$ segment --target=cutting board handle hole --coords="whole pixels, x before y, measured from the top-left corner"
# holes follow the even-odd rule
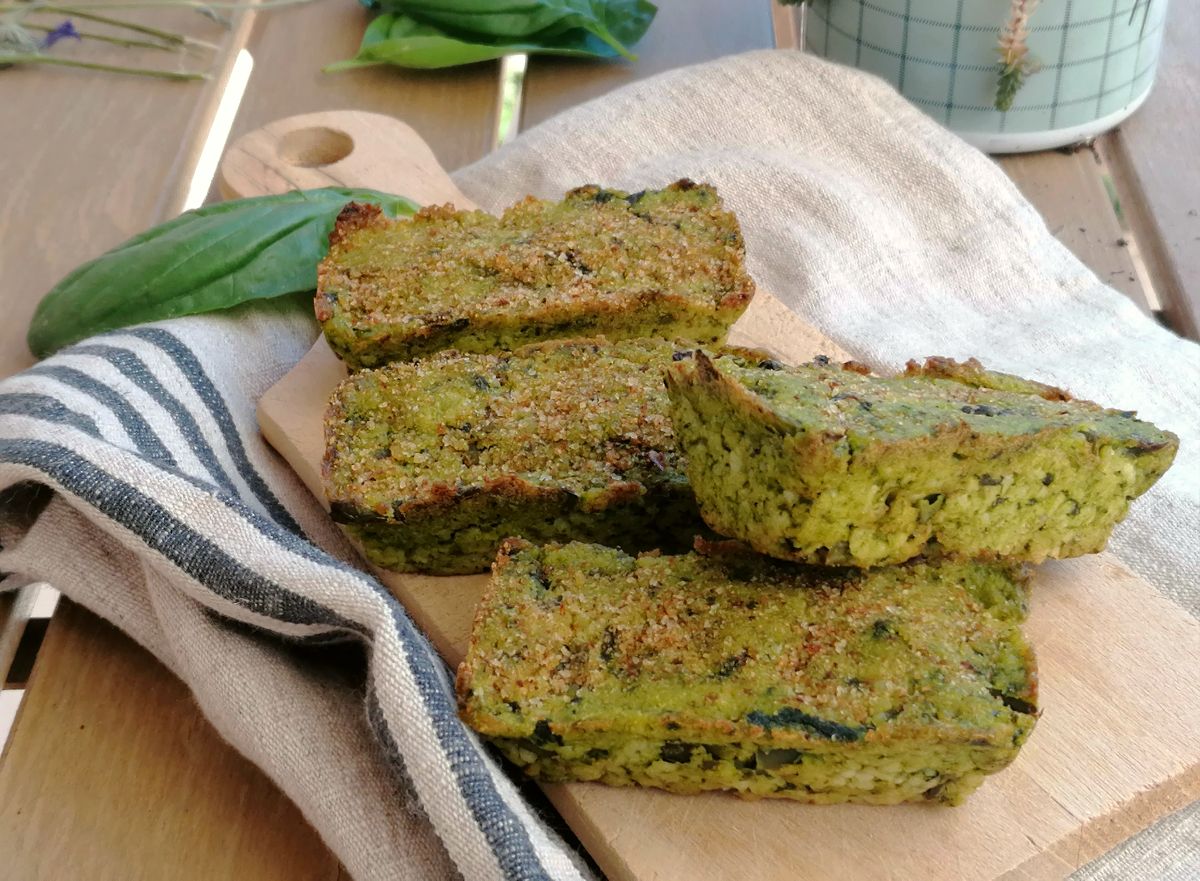
[[[330,165],[345,159],[355,148],[354,140],[345,132],[321,126],[293,130],[280,137],[277,149],[279,159],[293,166],[312,168]]]

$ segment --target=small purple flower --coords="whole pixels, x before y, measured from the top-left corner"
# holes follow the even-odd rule
[[[41,43],[42,49],[49,49],[62,39],[74,39],[78,41],[83,40],[70,19],[64,21],[53,30],[46,34]]]

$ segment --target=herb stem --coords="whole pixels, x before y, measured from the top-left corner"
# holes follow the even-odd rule
[[[97,14],[82,8],[52,4],[35,4],[21,3],[13,7],[7,4],[0,4],[0,9],[29,7],[28,12],[49,12],[71,16],[151,36],[172,44],[197,46],[216,52],[220,47],[213,43],[138,23],[130,22],[104,15]],[[164,3],[149,3],[145,5],[163,6],[168,5],[182,5],[173,0]],[[98,3],[91,3],[88,8],[103,5]],[[203,6],[197,2],[196,6]]]
[[[83,39],[88,39],[131,48],[143,48],[164,51],[177,51],[179,44],[167,45],[163,43],[147,40],[127,39],[89,31],[77,31],[78,36]],[[44,33],[52,33],[55,28],[37,24],[25,23],[26,28]]]
[[[194,71],[173,71],[158,69],[139,68],[82,61],[57,56],[32,53],[26,54],[8,54],[0,53],[0,65],[33,64],[45,64],[127,74],[131,74],[178,81],[208,80],[208,74]]]
[[[593,33],[623,57],[632,62],[637,62],[637,56],[628,49],[605,28],[601,26],[596,29]]]
[[[313,0],[261,0],[261,2],[246,2],[242,0],[218,0],[209,3],[203,0],[96,0],[87,4],[89,9],[112,9],[177,8],[201,10],[210,9],[230,9],[234,11],[301,5],[311,2]],[[0,2],[0,12],[16,10],[33,6],[37,9],[55,9],[61,11],[68,8],[30,3],[29,0],[17,0],[17,2]],[[72,14],[84,15],[73,10]]]

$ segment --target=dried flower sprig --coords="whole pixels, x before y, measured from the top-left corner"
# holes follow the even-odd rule
[[[80,39],[107,43],[132,48],[139,48],[170,52],[177,51],[179,47],[152,40],[146,40],[126,38],[85,30],[76,30],[75,32]],[[26,23],[22,26],[28,30],[49,35],[57,29],[40,24]],[[45,49],[45,39],[42,40]]]
[[[65,39],[72,39],[81,43],[82,37],[75,27],[73,21],[67,19],[54,28],[46,30],[46,34],[40,42],[41,49],[47,49],[52,47],[57,43]]]
[[[206,49],[212,51],[217,51],[219,46],[211,42],[170,31],[97,13],[93,11],[97,4],[89,3],[87,8],[49,3],[25,3],[35,11],[57,13],[150,36],[169,44]]]
[[[172,70],[107,63],[54,54],[50,51],[65,39],[80,42],[93,40],[131,48],[178,52],[194,50],[212,51],[217,48],[214,44],[189,38],[184,35],[94,13],[89,10],[57,5],[39,0],[28,0],[18,4],[5,4],[0,9],[0,69],[20,65],[49,65],[184,81],[206,79],[208,73],[198,70]],[[97,22],[112,28],[128,30],[141,36],[135,39],[77,30],[74,22],[75,18]],[[40,14],[70,15],[53,26],[27,20]],[[35,38],[34,33],[42,33],[41,39]]]
[[[1041,0],[1012,0],[1009,18],[999,36],[1000,68],[995,104],[997,110],[1004,111],[1011,109],[1016,95],[1029,75],[1037,69],[1037,62],[1030,58],[1027,44],[1029,19]]]
[[[190,9],[228,27],[232,19],[218,10],[235,12],[248,9],[302,4],[310,0],[176,0],[93,0],[84,7],[61,5],[50,0],[0,0],[0,70],[17,65],[50,65],[185,81],[209,79],[207,70],[174,70],[103,63],[50,52],[64,38],[80,42],[96,41],[128,48],[184,53],[198,52],[212,55],[221,49],[217,44],[187,35],[104,14],[96,10],[153,8]],[[127,37],[76,29],[74,20],[90,21],[111,28],[132,32],[136,37]],[[39,14],[65,16],[57,25],[27,21],[29,16]],[[39,39],[34,33],[45,35]]]
[[[143,68],[98,63],[60,57],[37,52],[23,54],[0,51],[0,67],[27,64],[39,64],[70,67],[82,69],[115,73],[139,75],[154,78],[182,81],[197,80],[209,79],[208,73],[197,71],[175,71],[163,69]]]

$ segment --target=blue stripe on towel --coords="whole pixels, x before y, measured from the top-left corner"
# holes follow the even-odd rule
[[[537,856],[525,827],[502,799],[479,753],[479,749],[465,734],[463,724],[457,717],[457,706],[448,682],[439,688],[440,671],[435,671],[429,663],[422,664],[410,662],[410,668],[422,692],[440,744],[447,755],[460,791],[507,877],[532,881],[550,878]],[[402,608],[396,607],[395,616],[408,620]],[[412,652],[405,652],[412,659]]]
[[[63,353],[89,355],[98,357],[112,364],[118,371],[146,393],[169,414],[190,448],[214,482],[233,493],[237,492],[233,482],[220,464],[213,450],[204,437],[193,415],[181,402],[167,391],[139,356],[128,350],[110,345],[94,344],[79,344],[66,349]]]
[[[194,353],[174,335],[159,328],[141,327],[128,330],[129,334],[156,346],[169,356],[190,383],[200,399],[206,406],[220,431],[238,472],[273,520],[291,532],[302,534],[301,529],[250,462],[233,418],[225,400]]]
[[[292,592],[249,569],[133,487],[106,472],[67,447],[46,441],[0,439],[0,459],[36,468],[104,514],[132,531],[183,571],[222,598],[265,617],[290,623],[337,627],[363,634],[366,628],[301,595]],[[387,605],[413,677],[439,743],[448,760],[460,792],[507,877],[532,881],[549,880],[524,826],[502,798],[476,744],[457,717],[455,697],[445,667],[398,602],[379,582],[334,558],[294,534],[270,524],[232,498],[217,497],[267,538],[302,557],[351,575],[375,592]],[[51,399],[36,395],[59,406],[26,413],[69,425],[84,418]],[[392,736],[385,726],[374,730],[384,744]],[[99,437],[90,419],[91,435]],[[2,399],[23,396],[3,395]]]
[[[74,427],[98,439],[103,439],[94,421],[89,417],[71,410],[54,397],[45,394],[9,392],[0,394],[0,415],[16,415],[37,418]]]
[[[109,386],[75,368],[51,364],[40,364],[25,371],[26,376],[49,377],[90,396],[113,413],[142,456],[174,466],[176,461],[146,420],[116,391]]]
[[[222,598],[259,615],[292,624],[333,627],[363,632],[362,626],[339,615],[308,598],[288,590],[244,565],[201,534],[176,518],[157,502],[127,483],[113,476],[65,446],[47,441],[27,439],[0,439],[0,459],[42,471],[72,494],[137,535],[151,548],[169,560],[181,570]],[[14,396],[2,395],[0,401]]]
[[[397,789],[402,797],[403,807],[413,815],[429,820],[423,808],[403,755],[388,726],[379,703],[375,688],[367,688],[366,698],[368,722],[380,741],[384,754],[396,778]],[[451,859],[446,860],[455,870],[453,877],[446,881],[463,881],[463,876]],[[435,836],[445,852],[445,842],[439,834]]]

